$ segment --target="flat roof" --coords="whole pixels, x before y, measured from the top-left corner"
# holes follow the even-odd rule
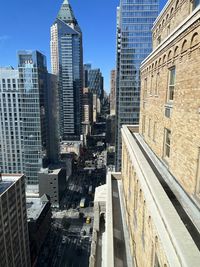
[[[43,173],[51,175],[54,174],[59,174],[59,172],[60,172],[62,168],[51,169],[47,168],[42,168],[39,173]]]
[[[37,220],[46,205],[46,202],[43,202],[41,198],[26,198],[27,215],[28,221],[35,220]]]
[[[2,194],[13,184],[23,176],[22,174],[2,174],[0,180],[0,195]]]

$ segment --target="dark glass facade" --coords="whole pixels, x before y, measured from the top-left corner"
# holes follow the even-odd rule
[[[19,83],[19,89],[21,93],[21,112],[22,128],[23,150],[24,172],[26,176],[28,184],[38,184],[38,173],[43,165],[45,159],[47,155],[46,151],[47,147],[47,131],[46,104],[45,91],[47,87],[47,76],[46,59],[44,55],[37,51],[19,51],[18,54]]]
[[[152,46],[151,29],[158,14],[159,6],[159,0],[121,0],[117,16],[117,64],[116,68],[117,72],[116,83],[117,88],[116,97],[117,95],[116,104],[116,169],[118,172],[121,168],[121,134],[120,130],[123,124],[139,124],[140,92],[140,66],[142,61],[149,55],[152,50]]]

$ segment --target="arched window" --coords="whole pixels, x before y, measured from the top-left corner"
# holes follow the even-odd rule
[[[174,57],[178,55],[178,46],[176,46],[174,50]]]
[[[172,51],[170,50],[168,54],[168,59],[169,61],[172,57]]]
[[[183,40],[185,41],[183,42],[181,52],[185,52],[187,49],[188,43],[187,45],[187,40]]]
[[[193,47],[199,43],[199,34],[196,32],[195,32],[192,37],[191,40],[191,45],[189,46]]]
[[[163,63],[167,62],[166,61],[166,55],[164,55],[163,58]]]

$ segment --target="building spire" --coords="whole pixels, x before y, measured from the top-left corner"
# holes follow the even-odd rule
[[[74,23],[73,24],[77,25],[77,22],[72,10],[71,5],[70,5],[68,0],[64,0],[57,16],[57,18],[63,21],[68,24]]]

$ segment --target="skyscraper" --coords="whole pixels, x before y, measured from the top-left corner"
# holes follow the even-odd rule
[[[18,71],[11,67],[5,68],[0,68],[0,156],[0,170],[4,173],[25,173],[28,184],[38,184],[38,173],[41,167],[44,167],[50,163],[58,163],[58,146],[59,142],[58,123],[58,118],[57,103],[58,95],[57,76],[47,73],[46,63],[46,59],[44,55],[37,51],[18,51]]]
[[[116,72],[115,70],[111,70],[110,79],[110,115],[115,115],[116,109]]]
[[[22,136],[21,129],[22,125],[21,110],[21,95],[18,84],[19,76],[19,72],[11,67],[6,68],[0,68],[0,172],[7,173],[23,173],[23,165],[22,142]]]
[[[30,262],[29,241],[27,221],[26,207],[25,188],[25,177],[21,175],[4,174],[0,176],[0,266],[10,267],[11,266],[20,266],[29,267],[31,266]]]
[[[101,101],[103,97],[104,84],[104,81],[100,68],[92,68],[91,64],[84,64],[84,85],[85,87],[89,87],[92,92],[97,94],[98,97]]]
[[[71,7],[68,0],[64,0],[56,19],[51,28],[51,59],[52,73],[58,75],[59,85],[59,103],[60,125],[60,130],[61,138],[64,140],[76,139],[80,137],[81,131],[82,112],[81,107],[81,103],[83,83],[83,76],[82,41],[82,35],[81,30],[76,19],[74,15]]]
[[[21,111],[22,125],[24,168],[24,172],[27,178],[27,182],[30,184],[38,184],[38,177],[37,175],[40,169],[43,166],[45,158],[47,160],[47,114],[45,99],[45,91],[48,86],[47,79],[46,57],[37,51],[19,51],[18,54],[19,80],[19,89],[21,93]]]
[[[116,149],[116,170],[119,171],[121,167],[121,128],[123,124],[139,124],[140,90],[140,65],[144,58],[151,52],[152,48],[151,28],[158,14],[159,4],[159,0],[144,0],[140,1],[134,0],[120,0],[120,6],[117,11],[117,68],[116,66],[117,73],[116,84],[117,88],[116,97]]]

